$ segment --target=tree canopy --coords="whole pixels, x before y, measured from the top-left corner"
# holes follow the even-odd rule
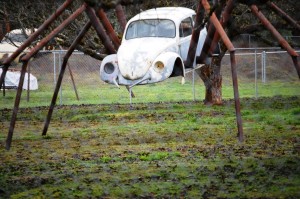
[[[21,1],[15,0],[0,0],[0,40],[4,37],[6,32],[15,29],[22,29],[26,37],[25,29],[34,29],[39,27],[65,0],[42,1],[44,0],[25,0]],[[262,1],[250,0],[252,1],[237,0],[233,11],[227,31],[228,31],[231,38],[240,34],[250,33],[258,36],[262,38],[271,45],[274,40],[270,40],[270,35],[257,19],[252,15],[249,5],[253,3],[258,3],[259,7],[275,27],[282,33],[290,36],[299,34],[299,31],[273,12],[267,5],[266,0]],[[125,11],[127,19],[128,20],[134,15],[143,10],[155,7],[168,6],[182,6],[191,8],[196,10],[198,2],[197,0],[179,1],[181,0],[169,1],[158,1],[124,0],[120,1],[112,0],[101,1],[97,0],[85,0],[88,4],[97,4],[105,9],[109,18],[120,39],[122,35],[121,29],[117,21],[113,8],[117,3],[121,3],[126,6],[123,7]],[[78,18],[52,41],[47,45],[54,47],[63,46],[68,47],[86,22],[88,20],[85,13]],[[106,53],[105,49],[94,30],[92,28],[87,36],[77,49],[95,57],[96,53]],[[273,2],[297,21],[300,21],[300,17],[297,13],[300,6],[300,2],[296,0],[274,0]],[[83,0],[74,0],[71,7],[46,31],[44,32],[42,36],[46,35],[54,28],[62,22],[68,15],[76,10],[83,1]],[[220,6],[225,0],[214,1],[210,1],[211,5]],[[101,59],[100,56],[95,58]]]

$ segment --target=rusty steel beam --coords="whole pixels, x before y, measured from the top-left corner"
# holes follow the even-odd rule
[[[187,56],[187,59],[185,63],[185,67],[193,67],[193,64],[195,59],[196,51],[200,35],[200,32],[203,27],[202,25],[201,27],[201,23],[203,20],[204,16],[203,7],[200,1],[199,2],[197,9],[195,24],[193,29],[191,39]]]
[[[292,25],[297,29],[300,31],[300,26],[297,22],[296,20],[295,20],[286,13],[275,4],[275,3],[268,1],[267,4],[272,10],[286,21]]]
[[[251,5],[250,7],[252,12],[261,22],[271,33],[277,40],[281,46],[283,48],[290,54],[293,59],[293,57],[297,57],[299,56],[298,54],[289,44],[281,35],[275,28],[268,20],[263,14],[263,13],[259,11],[257,6],[255,5]],[[298,74],[299,79],[300,77],[300,66],[294,62],[294,65]]]
[[[56,85],[54,93],[52,99],[49,109],[47,117],[45,123],[42,135],[46,135],[51,119],[55,104],[56,104],[56,102],[58,94],[62,81],[64,74],[69,58],[75,49],[78,44],[83,38],[91,26],[93,24],[89,21],[83,28],[79,34],[73,42],[70,47],[66,53],[66,54],[63,61],[58,79]]]
[[[225,45],[229,51],[230,53],[231,67],[233,86],[235,102],[236,117],[238,130],[238,138],[241,143],[244,140],[242,122],[241,114],[240,109],[240,103],[239,96],[238,83],[236,67],[235,53],[235,49],[232,43],[228,37],[222,26],[216,16],[213,12],[210,18],[210,22],[213,23],[213,24]],[[202,0],[203,7],[204,7],[207,13],[211,12],[210,11],[210,6],[207,0]],[[213,42],[217,42],[215,41],[213,40]]]
[[[6,74],[11,62],[21,54],[36,38],[40,35],[43,30],[47,29],[52,22],[60,16],[63,12],[73,1],[74,0],[66,0],[48,19],[32,34],[29,37],[14,53],[3,62],[3,70],[0,79],[0,90],[4,80]]]
[[[295,67],[298,75],[300,79],[300,64],[298,60],[298,57],[294,56],[291,56]]]
[[[224,28],[227,24],[229,20],[231,14],[234,7],[234,0],[228,0],[225,7],[223,13],[222,11],[222,16],[220,22],[221,26]],[[210,54],[211,52],[212,54],[215,49],[217,44],[220,39],[220,34],[217,32],[215,32],[213,39],[212,45],[211,46],[209,50]]]
[[[89,6],[88,6],[86,10],[87,15],[91,21],[92,25],[96,31],[98,36],[101,40],[106,49],[107,49],[108,53],[113,54],[117,53],[116,52],[116,50],[112,44],[102,25],[96,15],[94,9]]]
[[[214,35],[216,30],[213,24],[211,23],[209,23],[208,28],[207,35],[203,46],[202,51],[199,56],[196,57],[196,63],[199,64],[203,64],[205,63],[205,59],[210,55],[209,52],[210,47],[213,39],[213,35]]]
[[[15,100],[14,107],[11,119],[10,126],[6,141],[6,150],[9,150],[11,146],[12,139],[14,130],[17,117],[18,109],[19,111],[19,106],[21,98],[22,91],[23,89],[24,79],[26,71],[27,65],[28,65],[28,61],[24,61],[22,66],[21,73],[18,86],[17,92]]]
[[[210,15],[210,20],[213,24],[215,26],[216,30],[219,34],[220,35],[222,40],[229,51],[235,51],[235,49],[233,45],[227,35],[219,21],[216,16],[215,13],[212,13],[211,17]],[[207,0],[202,0],[203,7],[204,7],[207,13],[211,12],[210,11],[210,6]]]
[[[30,59],[33,56],[40,50],[52,39],[67,26],[72,22],[86,9],[87,5],[85,4],[84,4],[80,7],[66,19],[57,27],[48,35],[39,42],[35,47],[31,49],[31,51],[21,58],[22,61],[26,61]]]
[[[114,29],[111,24],[106,14],[102,8],[101,8],[99,9],[98,9],[97,13],[100,20],[100,21],[104,27],[106,31],[106,32],[110,38],[116,50],[118,50],[118,49],[120,45],[120,41],[115,32]]]
[[[115,9],[116,14],[117,18],[122,30],[122,33],[124,33],[126,26],[127,22],[125,14],[123,8],[121,4],[118,4]]]
[[[297,52],[292,48],[289,44],[281,35],[276,29],[263,14],[258,8],[256,5],[251,5],[250,7],[252,12],[261,22],[271,33],[278,41],[282,48],[286,49],[291,56],[298,56]]]
[[[235,51],[230,51],[231,69],[232,73],[232,77],[234,93],[235,104],[236,114],[236,118],[238,130],[238,138],[240,142],[242,142],[244,141],[244,137],[242,124],[242,120],[240,108],[239,92],[238,87],[238,83],[236,67]]]

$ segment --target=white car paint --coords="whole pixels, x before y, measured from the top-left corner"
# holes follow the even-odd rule
[[[181,7],[163,7],[144,11],[134,17],[128,21],[122,41],[121,45],[118,50],[117,54],[107,56],[102,62],[100,68],[100,78],[104,81],[111,84],[133,86],[137,84],[141,84],[154,83],[165,80],[171,76],[181,75],[184,76],[185,72],[185,67],[183,63],[186,59],[191,38],[191,34],[185,36],[181,36],[183,31],[183,26],[182,22],[186,19],[190,17],[191,27],[194,22],[192,21],[195,14],[193,10]],[[201,30],[196,56],[199,56],[207,33],[206,28]],[[173,72],[175,68],[181,72],[174,74]]]

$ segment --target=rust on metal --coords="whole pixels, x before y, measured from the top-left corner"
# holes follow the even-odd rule
[[[296,56],[291,56],[295,67],[299,77],[300,79],[300,64],[298,60],[298,57]]]
[[[200,32],[203,27],[201,27],[201,23],[204,17],[203,7],[200,1],[199,2],[197,9],[195,24],[193,29],[190,43],[188,52],[187,59],[185,63],[185,66],[188,67],[192,67],[194,62],[196,53],[197,45],[199,40],[200,34]]]
[[[199,64],[203,64],[205,63],[205,59],[210,55],[209,52],[209,51],[213,37],[213,34],[214,36],[216,30],[215,29],[214,25],[211,23],[209,23],[208,28],[207,36],[206,37],[200,56],[197,56],[196,59],[196,63]]]
[[[26,61],[30,59],[33,56],[41,49],[53,38],[60,32],[75,19],[86,9],[87,5],[85,4],[84,4],[80,7],[66,19],[57,27],[48,35],[39,42],[35,47],[31,49],[31,51],[21,58],[22,61]]]
[[[57,98],[58,94],[61,84],[66,67],[68,62],[69,58],[75,49],[78,44],[83,38],[91,26],[91,22],[89,21],[83,28],[70,47],[66,53],[66,54],[64,57],[60,72],[56,85],[52,99],[49,109],[47,117],[45,123],[42,135],[46,135],[51,119],[54,108]]]
[[[270,2],[268,0],[267,4],[272,10],[280,16],[286,21],[292,25],[300,31],[300,26],[297,22],[296,20],[295,20],[286,13],[275,4],[276,3]]]
[[[110,19],[108,19],[106,14],[102,8],[98,9],[97,13],[101,23],[102,23],[106,31],[106,32],[110,38],[116,50],[118,50],[118,49],[120,45],[120,41],[116,34],[116,33],[109,20]]]
[[[250,7],[252,12],[271,33],[277,40],[279,44],[280,44],[282,48],[286,49],[286,50],[291,56],[293,60],[294,66],[295,67],[298,74],[299,79],[300,77],[300,68],[299,63],[294,61],[294,57],[296,57],[296,60],[299,55],[298,54],[281,35],[275,28],[268,20],[263,14],[263,13],[259,11],[256,5],[251,5]]]
[[[3,70],[0,79],[0,90],[4,80],[6,74],[11,62],[16,58],[33,42],[42,32],[44,30],[49,27],[50,24],[61,15],[66,8],[74,1],[72,0],[66,0],[44,23],[33,33],[32,33],[26,41],[10,56],[3,62]]]
[[[107,50],[110,54],[114,54],[116,53],[116,49],[114,47],[111,42],[102,25],[97,17],[93,8],[88,6],[86,10],[86,12],[88,16],[91,21],[92,25],[96,31],[98,36],[101,40],[103,44]]]
[[[235,104],[236,114],[236,118],[238,130],[238,138],[241,143],[244,139],[242,123],[242,120],[240,108],[240,103],[239,96],[238,83],[236,67],[235,51],[230,51],[231,69],[232,73],[232,77],[234,93]]]
[[[288,53],[292,56],[298,56],[297,52],[292,48],[289,44],[281,35],[276,29],[263,14],[258,8],[256,5],[251,5],[250,7],[252,12],[261,22],[271,33],[278,41],[281,46],[288,51]]]
[[[216,30],[219,34],[220,35],[222,40],[229,51],[235,51],[235,49],[233,45],[227,35],[219,21],[216,16],[215,13],[212,13],[211,17],[210,15],[210,20],[213,24],[215,26]],[[207,0],[202,0],[203,7],[204,7],[207,13],[211,12],[210,11],[210,6]]]
[[[14,130],[17,117],[17,115],[21,98],[21,96],[23,88],[25,74],[28,63],[28,61],[24,61],[22,66],[21,73],[19,80],[19,83],[15,100],[14,107],[10,124],[9,130],[6,141],[6,150],[9,150],[11,146],[12,139]]]
[[[122,30],[122,34],[125,30],[127,22],[125,14],[121,4],[118,4],[115,9],[116,14],[117,18]]]
[[[220,23],[223,28],[226,26],[231,14],[234,7],[234,0],[228,0],[223,12],[222,11],[222,16],[220,20]],[[216,47],[217,43],[220,39],[220,36],[218,32],[215,32],[213,39],[212,45],[211,46],[209,52],[212,53]]]

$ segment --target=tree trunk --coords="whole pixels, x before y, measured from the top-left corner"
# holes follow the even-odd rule
[[[200,68],[197,72],[200,77],[203,81],[205,86],[205,97],[204,104],[209,105],[221,105],[222,103],[222,77],[220,71],[221,65],[221,61],[220,57],[212,57],[211,65],[206,65]]]

